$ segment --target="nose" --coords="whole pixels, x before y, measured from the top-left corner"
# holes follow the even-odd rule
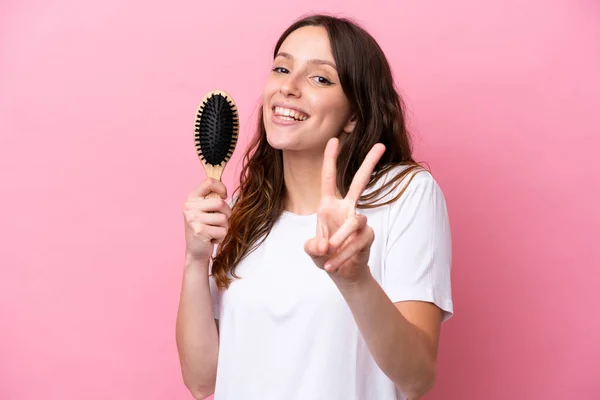
[[[293,74],[289,74],[286,78],[282,83],[280,88],[280,92],[283,96],[288,97],[300,97],[301,91],[297,79]]]

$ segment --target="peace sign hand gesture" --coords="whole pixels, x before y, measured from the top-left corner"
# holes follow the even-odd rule
[[[328,142],[325,152],[322,169],[321,198],[317,214],[317,225],[316,236],[305,243],[305,251],[317,266],[325,270],[336,281],[342,283],[354,283],[360,281],[368,270],[368,262],[370,251],[370,247],[374,239],[374,232],[367,224],[367,217],[356,213],[356,205],[362,193],[366,187],[377,163],[385,151],[385,145],[378,143],[371,149],[353,179],[346,197],[342,198],[337,190],[336,179],[336,162],[339,141],[336,137]]]

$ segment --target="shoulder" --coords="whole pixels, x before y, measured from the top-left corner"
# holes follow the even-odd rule
[[[369,188],[365,190],[364,195],[373,195],[373,199],[380,199],[375,203],[390,203],[390,205],[399,204],[415,201],[419,202],[428,197],[438,197],[443,199],[444,195],[440,186],[430,171],[420,167],[415,168],[411,166],[403,165],[399,165],[391,168],[387,171]]]

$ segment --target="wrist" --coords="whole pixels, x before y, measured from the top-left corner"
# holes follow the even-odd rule
[[[339,289],[343,292],[354,292],[361,291],[369,287],[369,286],[374,280],[369,266],[367,264],[361,269],[362,273],[354,279],[350,280],[340,278],[333,275],[331,277],[334,282]]]
[[[199,257],[190,253],[186,251],[184,261],[184,268],[187,270],[191,270],[208,269],[209,264],[211,259],[203,257]]]

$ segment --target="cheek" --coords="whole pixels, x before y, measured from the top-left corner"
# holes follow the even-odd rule
[[[277,92],[277,86],[278,88],[277,82],[270,78],[269,78],[265,84],[263,91],[264,102],[267,103],[269,102],[271,97]]]
[[[322,101],[319,105],[320,113],[324,121],[329,125],[341,125],[346,118],[348,114],[348,110],[349,108],[344,99],[340,99],[336,97],[335,98],[331,98],[326,101]]]
[[[311,97],[311,104],[320,111],[321,114],[324,115],[337,117],[341,114],[344,114],[349,107],[349,103],[341,91],[336,90],[325,93],[321,92]]]

